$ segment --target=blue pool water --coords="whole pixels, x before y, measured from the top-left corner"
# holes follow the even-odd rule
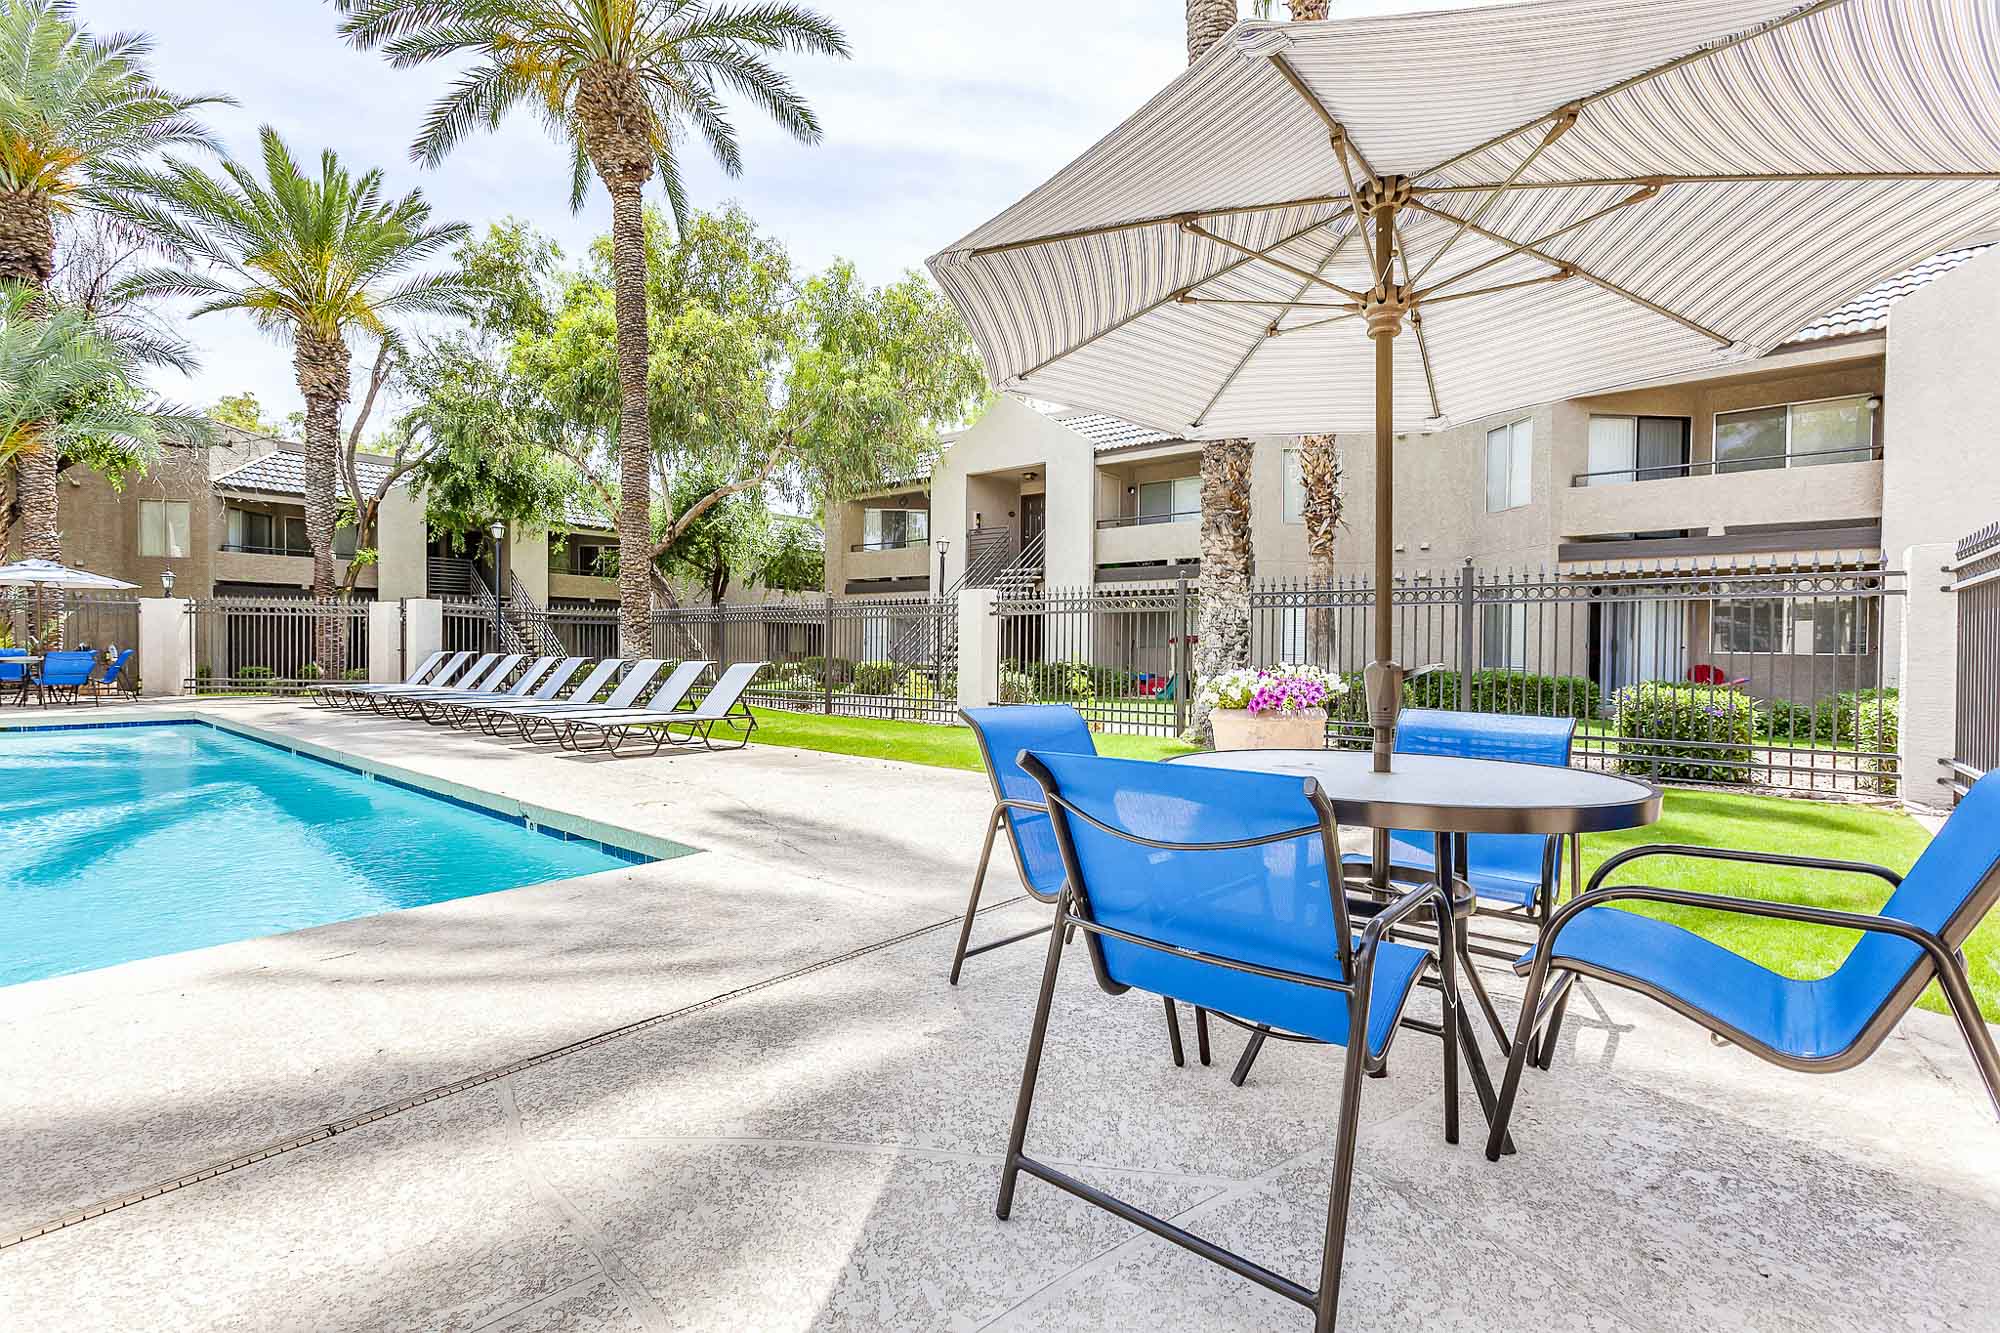
[[[0,985],[596,872],[652,858],[586,840],[573,840],[197,723],[0,733]]]

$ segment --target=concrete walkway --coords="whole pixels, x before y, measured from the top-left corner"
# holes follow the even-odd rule
[[[975,959],[955,991],[941,977],[990,798],[982,776],[774,748],[608,762],[279,703],[232,703],[207,710],[348,753],[696,846],[700,855],[0,990],[0,1242],[93,1203],[187,1180],[163,1193],[0,1250],[0,1328],[487,1329],[1287,1329],[1307,1326],[1296,1307],[1029,1179],[1004,1225],[991,1209],[1042,950],[1032,943]],[[1367,1083],[1342,1328],[2000,1329],[1990,1256],[2000,1252],[2000,1135],[1949,1020],[1920,1012],[1861,1070],[1828,1079],[1782,1074],[1629,997],[1601,988],[1580,994],[1555,1070],[1526,1081],[1515,1158],[1490,1166],[1474,1142],[1442,1144],[1436,1046],[1410,1033],[1387,1079]],[[1101,994],[1081,965],[1066,972],[1029,1144],[1037,1152],[1296,1278],[1312,1276],[1323,1214],[1339,1052],[1274,1046],[1241,1091],[1226,1082],[1241,1038],[1220,1029],[1214,1067],[1171,1067],[1156,1002]],[[981,931],[1024,929],[1044,910],[1022,903],[992,911]],[[1003,862],[987,901],[1018,894]]]

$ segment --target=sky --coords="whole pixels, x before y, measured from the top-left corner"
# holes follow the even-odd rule
[[[702,150],[683,164],[691,199],[700,207],[737,199],[808,268],[847,257],[870,282],[889,282],[1005,206],[1093,142],[1184,65],[1182,0],[1114,0],[1079,6],[1071,0],[1003,0],[999,4],[943,5],[906,0],[820,0],[819,8],[848,32],[854,59],[781,58],[820,117],[826,134],[818,147],[799,146],[745,106],[736,117],[743,143],[744,173],[728,180]],[[381,166],[394,193],[421,187],[439,219],[483,225],[512,213],[553,236],[573,255],[609,225],[609,204],[599,186],[581,215],[568,210],[568,158],[530,115],[516,114],[499,133],[476,136],[436,170],[411,163],[407,150],[423,111],[449,81],[446,68],[393,71],[378,55],[353,52],[338,39],[332,7],[306,0],[79,0],[78,14],[92,30],[151,32],[155,78],[176,93],[226,92],[241,104],[205,113],[229,153],[254,159],[259,125],[273,125],[302,159],[330,146],[351,167]],[[235,314],[214,314],[184,325],[203,362],[192,379],[162,374],[156,387],[184,402],[207,407],[223,394],[252,389],[272,420],[301,408],[287,349]]]
[[[701,151],[692,151],[682,167],[697,207],[737,200],[808,269],[845,257],[871,282],[891,282],[1047,178],[1138,107],[1185,65],[1184,0],[1008,0],[963,5],[910,0],[817,0],[816,7],[846,29],[853,59],[779,58],[820,117],[826,135],[818,147],[799,146],[748,107],[737,108],[745,171],[732,181]],[[424,111],[450,81],[444,66],[400,71],[339,41],[333,7],[318,0],[78,0],[79,17],[96,32],[147,31],[156,40],[152,66],[160,84],[179,93],[226,92],[240,104],[205,113],[227,152],[255,160],[258,126],[272,124],[303,160],[330,146],[352,168],[382,167],[393,193],[422,188],[438,221],[461,220],[478,229],[509,214],[524,218],[575,254],[609,225],[609,205],[599,186],[580,215],[568,208],[568,157],[530,115],[517,113],[498,133],[477,135],[436,170],[412,164],[407,150]],[[161,374],[156,387],[181,402],[206,408],[224,394],[252,390],[270,420],[301,409],[289,353],[237,314],[214,314],[183,326],[203,360],[196,375]],[[1334,0],[1335,15],[1454,6],[1453,0]],[[365,372],[365,354],[357,348],[356,380]]]

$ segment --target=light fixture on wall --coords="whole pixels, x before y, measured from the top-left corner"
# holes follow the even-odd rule
[[[162,570],[160,577],[164,596],[171,599],[176,579],[175,572],[170,568]]]
[[[1878,395],[1867,398],[1867,405],[1871,413],[1879,413],[1883,405],[1883,399]]]
[[[1037,473],[1033,471],[1027,471],[1023,473],[1023,479],[1027,481],[1032,481],[1036,479]]]

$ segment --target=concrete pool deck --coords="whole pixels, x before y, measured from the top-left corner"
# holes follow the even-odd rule
[[[193,711],[571,816],[695,846],[701,854],[0,990],[0,1242],[92,1204],[278,1145],[309,1143],[0,1250],[0,1328],[879,1329],[1288,1329],[1305,1325],[1296,1307],[1031,1180],[1004,1225],[991,1209],[1042,950],[1031,944],[975,958],[955,991],[942,975],[991,796],[981,775],[766,747],[615,762],[280,702],[200,702]],[[1824,1079],[1780,1073],[1638,1000],[1599,986],[1580,996],[1554,1070],[1525,1082],[1516,1158],[1490,1166],[1475,1144],[1442,1145],[1435,1049],[1413,1034],[1389,1077],[1366,1087],[1342,1328],[1999,1328],[2000,1134],[1949,1019],[1917,1012],[1861,1070]],[[1067,969],[1029,1144],[1043,1154],[1298,1278],[1311,1275],[1323,1211],[1338,1052],[1273,1047],[1241,1091],[1226,1082],[1241,1035],[1220,1029],[1215,1067],[1170,1066],[1156,1002],[1106,996],[1078,966]],[[981,931],[1021,929],[1043,909],[1000,906]],[[188,712],[182,705],[85,712],[82,721]],[[1001,857],[986,901],[1018,892]]]

